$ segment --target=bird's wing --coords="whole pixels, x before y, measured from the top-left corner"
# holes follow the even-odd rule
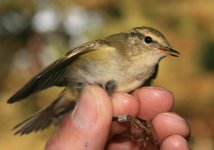
[[[100,41],[94,41],[83,44],[78,47],[77,47],[70,51],[62,57],[57,60],[45,68],[35,76],[28,82],[18,91],[12,96],[8,99],[7,103],[13,103],[17,101],[21,100],[27,97],[32,94],[42,90],[48,88],[52,86],[65,86],[65,80],[64,75],[66,67],[67,66],[77,59],[80,55],[84,54],[90,51],[96,50],[98,46],[103,45],[107,46],[106,45],[108,44],[104,41]]]

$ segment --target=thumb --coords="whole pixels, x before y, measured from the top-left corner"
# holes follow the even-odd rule
[[[105,145],[107,141],[110,128],[112,120],[112,106],[111,101],[106,92],[101,88],[95,85],[91,85],[84,88],[77,105],[73,112],[69,114],[65,120],[60,128],[50,140],[46,146],[46,150],[56,150],[61,149],[65,150],[78,149],[97,150],[104,149]]]

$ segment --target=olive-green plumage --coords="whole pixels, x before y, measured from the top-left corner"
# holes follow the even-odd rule
[[[79,95],[84,86],[91,84],[97,84],[104,88],[110,96],[115,91],[125,92],[127,93],[132,91],[139,87],[150,84],[151,81],[156,77],[157,73],[158,64],[161,59],[168,55],[176,56],[180,55],[177,51],[173,50],[164,36],[158,31],[149,27],[137,27],[128,31],[112,35],[101,40],[97,40],[83,44],[75,48],[48,66],[34,77],[24,86],[8,100],[8,103],[12,103],[23,99],[32,94],[53,86],[64,86],[65,88],[56,100],[50,105],[26,120],[16,126],[16,134],[25,134],[46,128],[53,123],[54,120],[59,120],[59,118],[63,118],[64,114],[72,110],[75,105],[75,100],[78,100]]]

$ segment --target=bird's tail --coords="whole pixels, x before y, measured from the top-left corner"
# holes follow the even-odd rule
[[[69,101],[64,99],[63,94],[61,94],[57,99],[48,106],[45,108],[34,114],[30,117],[22,122],[16,125],[13,129],[15,131],[15,135],[19,134],[20,135],[28,134],[32,132],[36,132],[44,129],[48,127],[52,124],[56,122],[56,120],[61,120],[65,114],[73,109],[76,103],[75,101]]]

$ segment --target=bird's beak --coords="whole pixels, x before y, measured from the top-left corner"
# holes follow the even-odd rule
[[[160,46],[162,47],[158,48],[160,49],[161,53],[163,53],[167,55],[170,55],[175,57],[179,57],[180,55],[181,54],[177,51],[171,48],[167,47]]]

